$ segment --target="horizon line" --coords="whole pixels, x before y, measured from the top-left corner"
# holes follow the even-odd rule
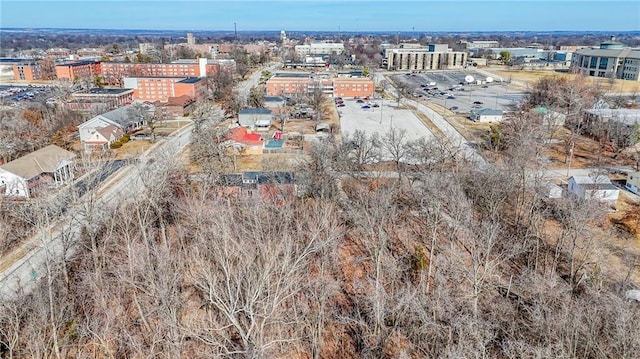
[[[569,32],[598,33],[614,32],[623,33],[640,33],[640,30],[618,30],[614,29],[606,30],[571,30],[565,29],[543,30],[299,30],[301,29],[288,30],[284,29],[287,32],[317,32],[340,33],[361,33],[366,32],[389,33],[466,33],[470,32],[481,33],[486,32],[497,33],[520,32]],[[228,32],[232,33],[253,32],[281,32],[283,29],[249,29],[245,30],[223,29],[166,29],[132,28],[99,28],[67,27],[31,27],[27,26],[17,27],[4,27],[0,26],[0,31],[7,30],[90,30],[113,31],[170,31],[190,33],[188,32]]]

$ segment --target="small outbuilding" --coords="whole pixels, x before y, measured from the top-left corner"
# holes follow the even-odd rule
[[[469,118],[473,121],[478,122],[501,122],[503,119],[503,111],[501,110],[485,108],[480,109],[472,109],[469,114]]]
[[[619,194],[619,188],[612,184],[612,183],[608,177],[603,175],[599,175],[595,176],[573,176],[568,179],[568,192],[578,197],[578,198],[587,200],[591,199],[606,203],[615,204],[617,201]]]
[[[630,191],[638,195],[640,195],[640,172],[632,172],[628,174],[628,175],[625,187]]]
[[[239,110],[238,121],[241,126],[256,130],[260,130],[269,129],[271,125],[273,116],[271,110],[263,108],[247,108]]]

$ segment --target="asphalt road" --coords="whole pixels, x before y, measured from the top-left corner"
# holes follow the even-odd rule
[[[163,158],[175,158],[190,142],[192,126],[190,125],[176,134],[162,139],[141,156],[139,160],[123,167],[97,189],[97,198],[90,198],[93,194],[90,190],[65,212],[62,218],[44,226],[42,230],[31,238],[26,244],[21,246],[26,252],[0,273],[0,299],[14,296],[17,293],[26,293],[30,291],[35,283],[45,276],[49,263],[59,263],[62,256],[65,252],[65,247],[69,248],[67,255],[73,252],[73,243],[80,233],[88,206],[91,206],[99,216],[103,210],[114,206],[118,203],[135,197],[144,191],[144,178],[152,178],[158,168],[149,164]]]
[[[78,182],[77,189],[82,197],[65,211],[62,217],[42,226],[42,230],[19,247],[23,249],[18,260],[5,257],[2,261],[15,260],[0,272],[0,299],[12,297],[20,293],[28,293],[40,279],[45,276],[50,263],[60,263],[63,255],[69,256],[73,251],[73,244],[79,235],[89,206],[99,216],[107,209],[123,201],[131,200],[142,193],[145,188],[145,181],[151,179],[161,171],[160,161],[175,159],[191,141],[192,124],[172,135],[161,139],[134,162],[123,167],[121,163],[113,165],[107,173],[109,178],[94,192],[88,190],[86,182]],[[257,84],[263,70],[258,70],[250,78],[238,85],[239,95],[246,98],[251,88]],[[274,64],[266,69],[272,71],[279,65]]]

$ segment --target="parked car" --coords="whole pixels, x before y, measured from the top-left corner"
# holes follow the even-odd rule
[[[486,85],[482,85],[484,86],[481,86],[481,88],[487,88],[490,86]]]
[[[375,108],[380,107],[377,103],[373,103],[371,106]]]
[[[455,99],[455,96],[450,95],[446,97],[448,98],[446,99]]]
[[[364,103],[364,100],[360,99],[356,99],[358,100],[355,102],[360,103]]]
[[[360,108],[365,109],[369,109],[372,107],[368,105],[364,105]]]
[[[454,111],[458,110],[460,108],[456,106],[453,106],[449,108],[449,110]]]
[[[474,101],[473,104],[475,104],[479,105],[483,104],[483,102],[479,101]]]
[[[345,107],[345,104],[344,103],[341,103],[337,104],[337,107]]]

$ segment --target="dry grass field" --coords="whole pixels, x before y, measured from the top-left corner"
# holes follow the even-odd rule
[[[579,75],[564,72],[560,72],[553,70],[547,70],[527,69],[523,70],[517,69],[511,69],[504,67],[497,68],[488,68],[487,70],[503,78],[526,82],[529,83],[534,83],[541,78],[557,76],[573,78]],[[604,87],[608,92],[615,93],[640,93],[640,82],[630,81],[615,79],[614,80],[601,78],[587,77],[586,79],[592,83]]]

